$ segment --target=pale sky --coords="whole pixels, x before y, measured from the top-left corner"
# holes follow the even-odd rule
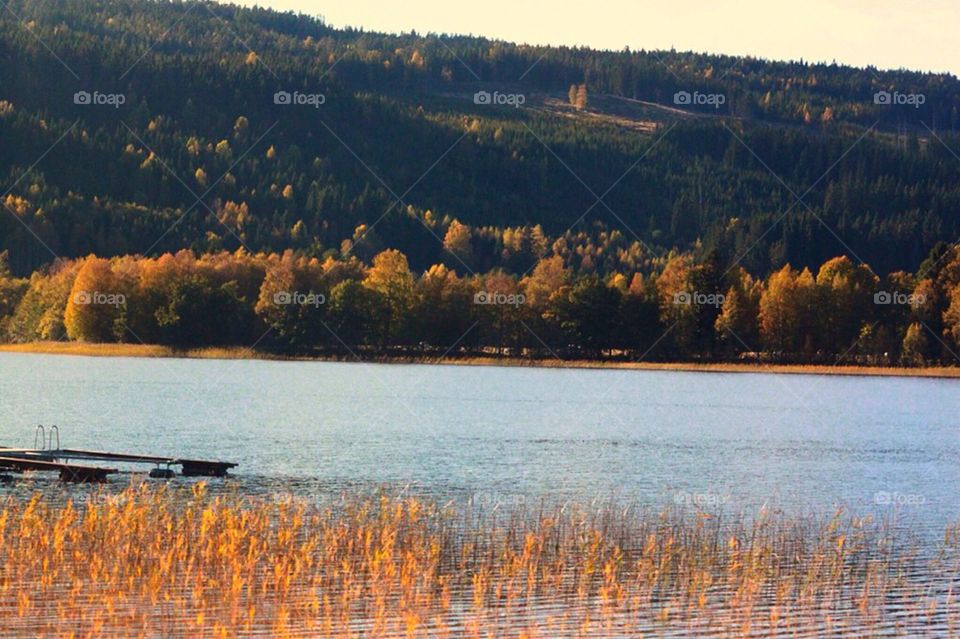
[[[754,56],[780,60],[834,61],[859,66],[874,65],[880,68],[899,68],[960,73],[960,0],[735,0],[725,1],[685,0],[487,0],[468,2],[441,0],[233,0],[243,5],[258,5],[322,16],[333,27],[353,26],[375,31],[472,34],[529,44],[580,45],[610,49],[670,49]]]

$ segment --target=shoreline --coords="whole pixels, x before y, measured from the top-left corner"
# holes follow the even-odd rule
[[[844,365],[840,366],[821,365],[741,363],[643,362],[621,362],[615,361],[502,358],[490,356],[454,357],[431,357],[391,356],[366,360],[347,359],[330,356],[287,356],[236,347],[214,347],[179,350],[159,345],[127,344],[101,344],[74,342],[31,342],[18,344],[0,344],[0,353],[38,354],[101,357],[148,357],[191,359],[247,359],[252,360],[340,362],[394,364],[427,364],[440,365],[625,370],[721,373],[757,373],[858,376],[905,377],[960,379],[960,367],[932,367],[912,368]]]

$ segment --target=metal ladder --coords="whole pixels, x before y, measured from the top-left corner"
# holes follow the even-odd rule
[[[38,424],[35,430],[34,449],[41,451],[54,451],[60,449],[59,429],[57,425],[51,425],[48,433],[42,424]],[[54,435],[56,435],[56,445],[54,448]]]

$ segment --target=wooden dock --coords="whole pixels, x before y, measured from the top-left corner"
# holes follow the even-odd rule
[[[118,473],[118,469],[93,466],[68,464],[38,459],[11,457],[0,457],[0,468],[18,472],[30,471],[51,472],[59,472],[60,480],[68,482],[101,482],[106,481],[108,475]]]
[[[0,446],[0,469],[16,472],[32,471],[37,472],[58,472],[61,480],[72,482],[105,482],[108,475],[121,472],[115,468],[73,463],[78,462],[105,462],[155,466],[152,477],[168,477],[173,474],[172,467],[179,466],[182,476],[224,477],[238,464],[230,462],[193,459],[65,448],[59,446],[59,431],[56,426],[52,427],[48,438],[42,426],[38,426],[34,448],[12,448]],[[56,434],[56,446],[54,446],[54,434]]]

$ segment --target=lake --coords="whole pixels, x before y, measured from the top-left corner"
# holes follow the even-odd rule
[[[793,513],[825,512],[842,505],[856,512],[875,511],[916,520],[934,533],[960,514],[960,416],[960,381],[939,379],[687,372],[186,359],[106,358],[0,353],[0,444],[30,447],[36,424],[59,424],[63,446],[236,461],[235,482],[246,492],[291,491],[314,497],[384,487],[413,490],[442,498],[509,503],[543,499],[588,501],[613,497],[653,506],[685,503],[709,510],[755,511],[765,505]]]
[[[58,634],[65,628],[106,636],[129,636],[131,627],[147,628],[156,636],[194,636],[204,623],[222,624],[237,636],[339,636],[346,632],[406,637],[413,617],[425,636],[469,636],[472,628],[496,629],[499,636],[518,637],[528,630],[548,636],[778,637],[947,636],[957,627],[960,566],[956,531],[943,533],[959,514],[958,380],[871,377],[223,360],[119,358],[0,354],[0,445],[32,446],[35,424],[60,425],[61,446],[237,461],[232,478],[206,484],[218,500],[190,500],[190,492],[124,491],[132,476],[112,476],[106,491],[34,476],[0,485],[14,524],[4,529],[5,571],[15,584],[0,594],[6,627],[23,635]],[[456,514],[388,501],[355,499],[381,492],[424,495]],[[51,511],[26,499],[39,491],[63,509]],[[41,580],[37,561],[49,552],[61,553]],[[64,497],[88,504],[81,527]],[[252,510],[241,515],[232,505],[250,495]],[[101,600],[121,611],[97,618]]]

